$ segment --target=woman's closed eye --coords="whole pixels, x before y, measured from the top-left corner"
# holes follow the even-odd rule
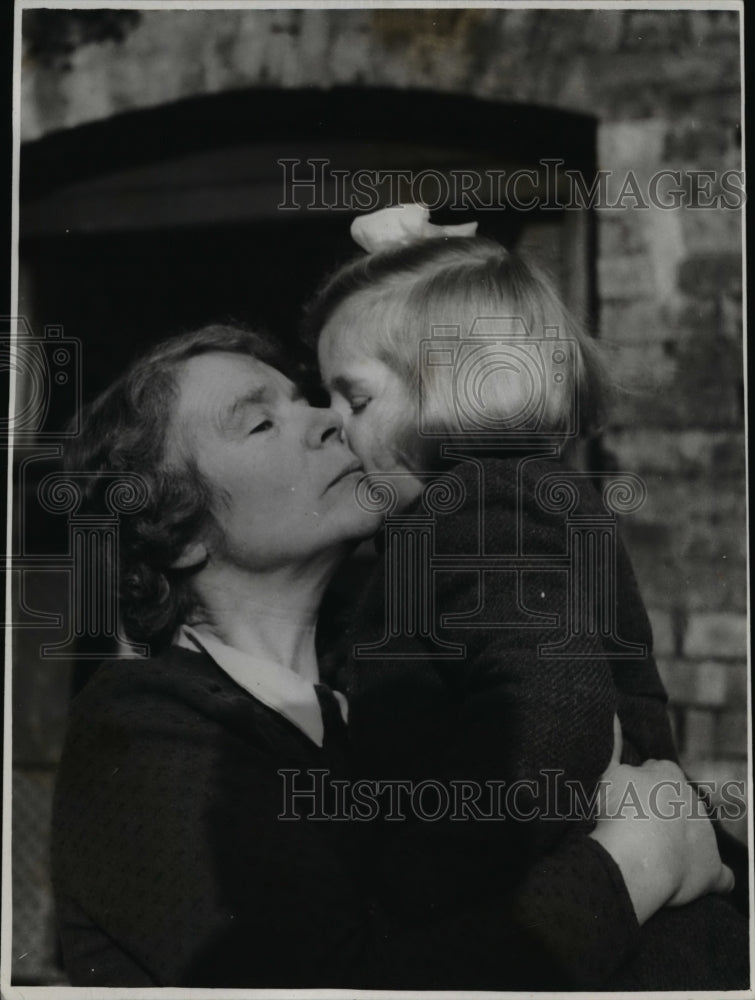
[[[349,404],[352,414],[358,414],[365,410],[371,401],[371,397],[367,396],[357,396],[359,397],[354,397],[349,400]]]
[[[273,420],[266,418],[256,423],[250,430],[249,433],[254,434],[262,433],[273,428]]]

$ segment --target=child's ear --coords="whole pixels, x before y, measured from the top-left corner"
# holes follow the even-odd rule
[[[187,544],[179,556],[171,565],[172,569],[186,570],[197,567],[206,561],[209,553],[203,540],[196,540]]]

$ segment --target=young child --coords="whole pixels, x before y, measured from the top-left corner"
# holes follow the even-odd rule
[[[359,221],[359,240],[370,252],[337,271],[324,286],[307,314],[309,334],[317,339],[322,378],[345,422],[349,443],[368,471],[390,480],[403,521],[403,543],[409,563],[397,563],[396,536],[361,598],[346,638],[344,674],[350,709],[349,728],[361,776],[425,784],[423,796],[410,799],[416,815],[384,822],[377,841],[374,874],[384,902],[409,921],[444,916],[490,889],[510,885],[557,844],[590,828],[588,801],[611,758],[616,714],[621,723],[625,763],[677,758],[665,707],[666,697],[652,654],[652,633],[626,551],[612,531],[610,513],[586,476],[568,471],[559,458],[559,448],[579,426],[587,431],[599,420],[607,381],[597,347],[572,319],[543,273],[491,240],[429,227],[426,212],[390,209]],[[725,925],[739,927],[741,955],[728,931],[735,957],[710,954],[696,970],[664,952],[665,970],[648,961],[622,985],[710,986],[743,981],[746,931],[727,902],[708,897],[689,907],[685,935],[704,945],[711,915],[705,907],[724,908]],[[447,512],[428,511],[426,485],[443,482],[458,496]],[[410,601],[427,626],[390,627],[401,615],[396,600]],[[571,539],[569,524],[584,527],[582,550]]]

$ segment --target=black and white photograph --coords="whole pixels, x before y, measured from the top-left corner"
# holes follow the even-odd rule
[[[456,2],[179,0],[15,0],[13,26],[11,304],[0,329],[7,495],[0,992],[7,1000],[90,997],[339,997],[644,994],[751,996],[752,798],[745,297],[744,10],[743,2]]]

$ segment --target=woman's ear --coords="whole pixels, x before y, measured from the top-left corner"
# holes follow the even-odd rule
[[[171,565],[172,569],[186,570],[197,567],[204,563],[207,559],[209,554],[204,541],[200,540],[196,540],[187,544],[180,555]]]

